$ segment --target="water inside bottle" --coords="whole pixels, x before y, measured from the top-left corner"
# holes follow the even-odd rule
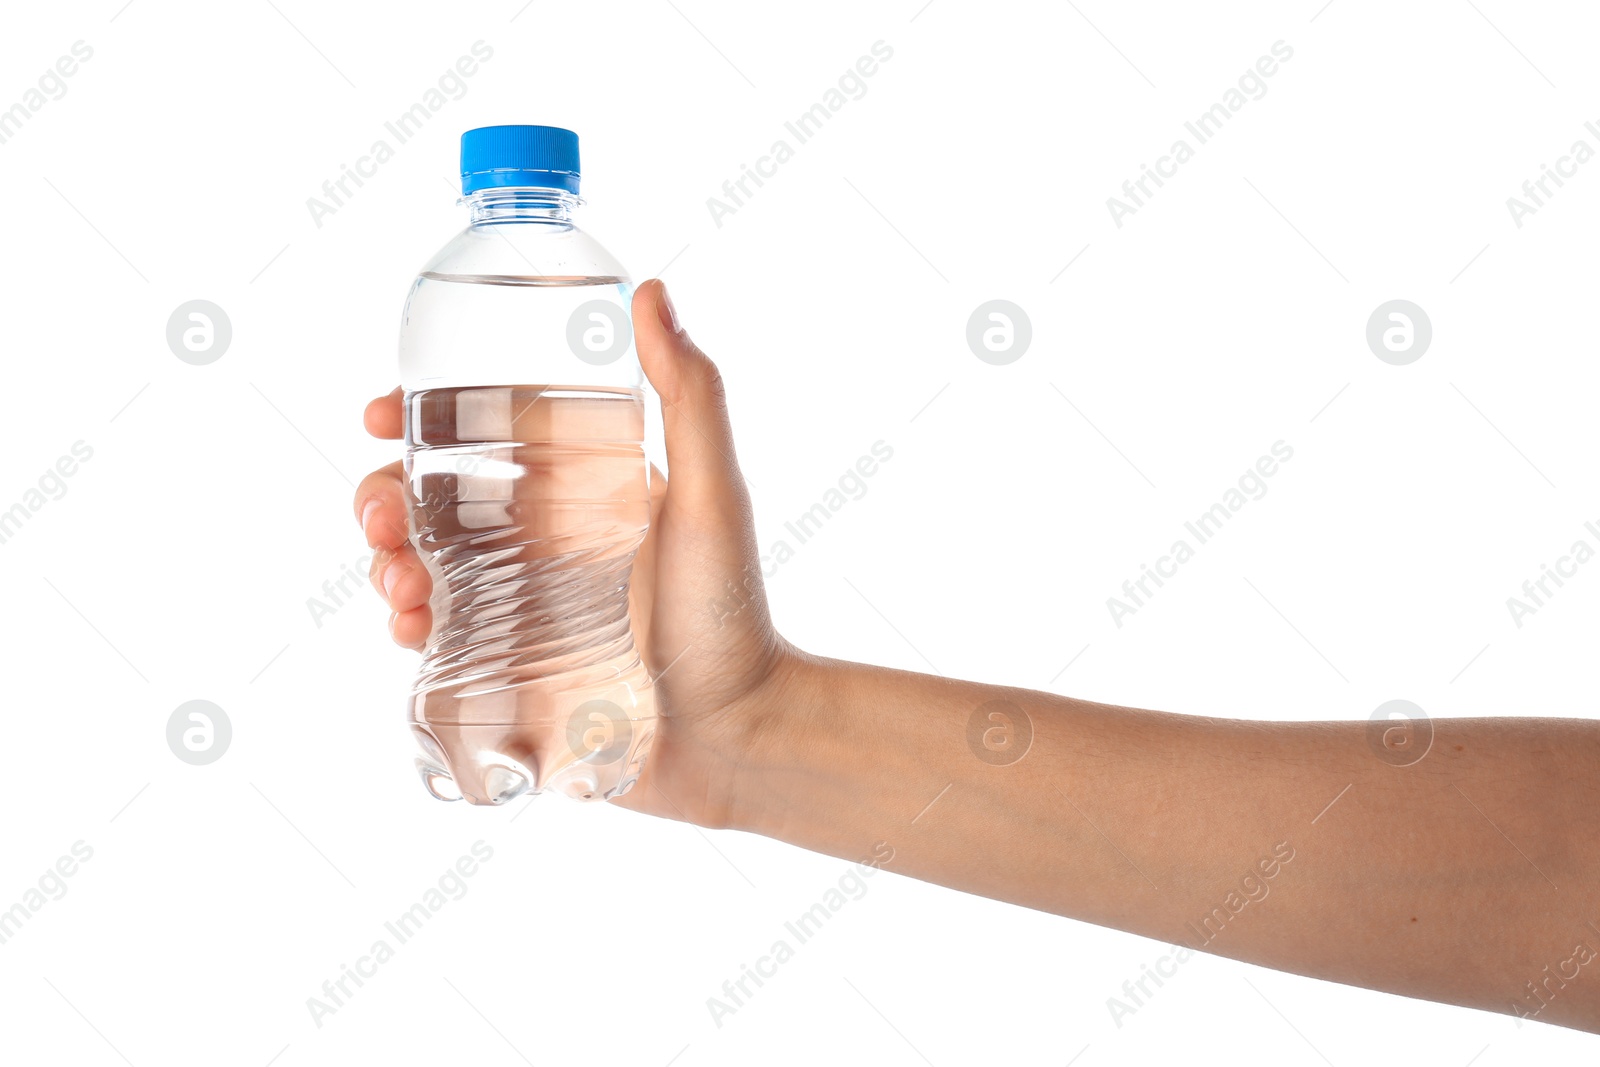
[[[649,521],[648,465],[643,451],[644,401],[639,389],[547,385],[424,389],[406,394],[407,476],[412,542],[433,579],[432,629],[411,701],[411,725],[424,754],[417,761],[424,783],[437,798],[492,805],[551,789],[579,799],[604,800],[630,789],[641,771],[655,728],[654,689],[632,641],[627,607],[630,568]]]

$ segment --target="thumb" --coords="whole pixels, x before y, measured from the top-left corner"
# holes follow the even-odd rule
[[[697,511],[706,508],[722,511],[743,496],[743,481],[738,469],[722,378],[715,364],[700,350],[682,329],[663,282],[653,278],[640,286],[633,297],[632,312],[636,347],[643,370],[660,399],[673,499],[682,500]]]

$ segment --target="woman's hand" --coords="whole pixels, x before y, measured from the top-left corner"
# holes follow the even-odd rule
[[[631,311],[639,359],[661,401],[671,481],[652,471],[651,525],[635,559],[630,587],[631,625],[642,660],[655,680],[659,719],[656,736],[638,786],[613,804],[711,827],[733,824],[743,776],[774,755],[783,696],[803,658],[772,627],[761,578],[749,499],[737,462],[720,373],[681,328],[662,282],[651,280],[636,291]],[[355,512],[375,553],[370,580],[391,607],[390,631],[397,644],[421,649],[432,627],[430,575],[409,542],[403,466],[397,461],[368,475],[356,490]],[[364,424],[375,437],[397,440],[403,431],[400,389],[369,403]]]
[[[673,485],[654,499],[654,519],[633,571],[631,619],[645,662],[658,675],[659,731],[639,787],[618,802],[654,814],[755,831],[814,850],[971,892],[1297,973],[1600,1032],[1600,979],[1572,977],[1593,955],[1591,938],[1600,869],[1600,724],[1528,717],[1436,720],[1424,754],[1396,763],[1374,744],[1368,721],[1274,723],[1167,714],[1093,703],[1045,693],[817,659],[793,649],[773,631],[762,592],[750,514],[716,370],[681,331],[657,281],[637,292],[632,310],[642,366],[661,396]],[[400,467],[372,474],[357,493],[357,509],[373,545],[386,550],[372,574],[396,612],[391,628],[401,644],[418,645],[428,633],[427,577],[408,545]],[[399,436],[400,398],[392,394],[368,408],[368,427],[381,437]],[[1004,745],[989,742],[991,725],[1004,724]]]

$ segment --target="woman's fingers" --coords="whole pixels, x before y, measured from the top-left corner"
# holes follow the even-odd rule
[[[366,475],[358,487],[354,499],[355,514],[371,547],[385,549],[397,549],[408,541],[405,488],[403,482],[403,465],[398,461]]]
[[[410,544],[395,550],[380,550],[375,553],[369,571],[369,578],[373,587],[386,601],[394,612],[401,613],[426,605],[431,595],[431,577]]]
[[[392,609],[389,626],[392,639],[399,645],[410,648],[422,648],[431,628],[431,577],[409,542],[403,463],[394,462],[364,477],[354,497],[354,511],[370,546],[376,549],[369,575],[371,583]],[[397,439],[403,436],[403,392],[398,386],[388,395],[371,400],[364,411],[364,424],[369,434],[382,439]]]
[[[386,439],[398,439],[403,436],[402,391],[401,387],[396,387],[391,393],[373,400],[367,405],[364,415],[364,423],[368,433],[375,437]]]
[[[389,626],[392,639],[404,648],[421,649],[425,643],[431,627],[431,614],[429,609],[426,606],[391,615]]]
[[[369,573],[370,582],[391,608],[389,627],[393,640],[404,647],[421,648],[431,628],[431,577],[409,544],[397,550],[380,549],[375,553]]]

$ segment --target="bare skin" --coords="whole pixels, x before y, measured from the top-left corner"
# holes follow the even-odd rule
[[[653,672],[674,664],[657,686],[663,720],[640,787],[611,803],[663,817],[755,832],[849,860],[868,861],[892,847],[892,869],[931,882],[1296,973],[1600,1033],[1600,724],[1584,719],[1508,718],[1434,720],[1431,742],[1416,731],[1397,749],[1366,723],[1271,723],[1168,714],[824,659],[796,650],[773,628],[762,587],[750,503],[739,471],[719,372],[683,331],[662,284],[651,280],[637,290],[632,310],[641,365],[661,398],[672,482],[658,480],[651,527],[635,564],[630,610],[640,653]],[[400,645],[419,648],[429,632],[429,578],[409,545],[399,462],[368,475],[357,490],[355,512],[375,549],[372,583],[391,605],[391,634]],[[402,436],[399,390],[367,406],[366,429],[382,439]]]

